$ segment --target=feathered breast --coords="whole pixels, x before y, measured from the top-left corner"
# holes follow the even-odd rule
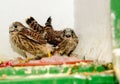
[[[43,54],[47,54],[46,49],[47,48],[43,45],[40,45],[40,44],[24,36],[19,34],[15,35],[11,35],[10,39],[13,44],[13,46],[15,46],[21,49],[22,50],[23,50],[30,53],[34,55],[41,54],[39,53]]]

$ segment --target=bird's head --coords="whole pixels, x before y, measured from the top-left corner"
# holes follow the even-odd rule
[[[25,27],[22,23],[18,22],[13,22],[11,26],[9,28],[9,33],[15,32],[19,32],[22,31],[23,27],[24,29]]]
[[[68,38],[73,37],[74,33],[74,31],[70,28],[65,28],[63,31],[63,37],[64,37]]]

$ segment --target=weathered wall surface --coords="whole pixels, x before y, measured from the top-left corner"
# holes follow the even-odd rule
[[[79,45],[76,50],[75,52],[79,54],[80,56],[80,58],[84,58],[85,55],[85,59],[89,59],[98,60],[100,62],[110,62],[112,61],[112,57],[111,50],[112,52],[111,43],[111,34],[110,17],[110,0],[74,0],[74,6],[75,16],[74,14],[75,20],[75,29],[78,35],[80,40]]]

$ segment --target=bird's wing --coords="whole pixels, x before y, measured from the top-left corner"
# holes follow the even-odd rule
[[[20,34],[26,37],[31,40],[40,44],[46,44],[47,42],[42,35],[42,34],[39,33],[31,30],[32,29],[24,28],[20,33],[19,31]]]
[[[62,48],[63,50],[69,41],[65,39],[63,40],[62,41],[62,42],[58,44],[57,48],[61,50]]]
[[[33,17],[29,17],[31,18],[27,18],[26,22],[32,30],[36,31],[40,33],[43,33],[44,31],[44,27],[39,24]]]
[[[47,20],[45,24],[45,26],[49,26],[52,27],[51,21],[52,23],[51,15]]]

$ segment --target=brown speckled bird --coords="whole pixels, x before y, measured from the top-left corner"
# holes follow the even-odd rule
[[[53,45],[54,46],[56,46],[62,41],[61,34],[64,32],[55,30],[54,29],[52,26],[51,21],[52,21],[51,17],[48,18],[46,22],[44,27],[39,24],[33,17],[31,17],[27,19],[26,22],[30,27],[32,29],[35,31],[37,31],[41,33],[40,31],[42,31],[42,33],[44,37],[47,41],[49,43]]]
[[[79,40],[78,39],[78,38],[73,30],[69,28],[67,28],[63,30],[62,38],[63,38],[62,42],[59,43],[56,47],[55,54],[65,55],[70,56],[71,54],[75,49],[77,45]]]
[[[52,46],[48,44],[44,38],[43,38],[41,34],[37,33],[36,32],[31,30],[31,29],[25,27],[22,23],[18,22],[14,22],[9,28],[10,40],[12,48],[17,52],[25,57],[27,57],[27,54],[25,53],[28,53],[34,56],[33,59],[39,59],[45,56],[48,56],[48,52],[51,52],[53,50]]]

